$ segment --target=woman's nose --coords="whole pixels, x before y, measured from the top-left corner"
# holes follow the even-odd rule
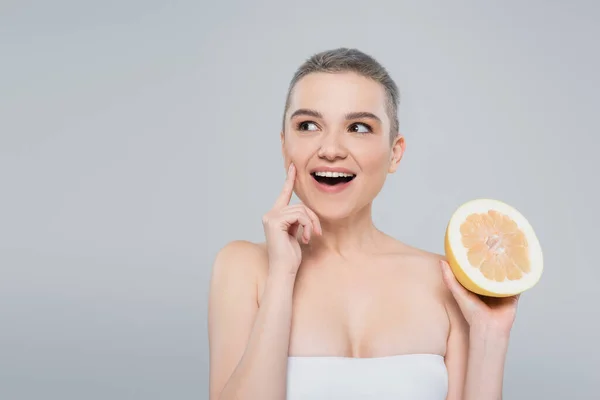
[[[332,161],[339,158],[346,158],[347,154],[347,150],[343,143],[343,139],[339,133],[335,132],[330,132],[326,134],[321,136],[321,141],[319,151],[318,153],[319,157]]]

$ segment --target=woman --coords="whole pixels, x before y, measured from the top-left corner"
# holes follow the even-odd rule
[[[515,316],[517,298],[485,302],[458,284],[442,257],[406,245],[377,230],[372,221],[372,204],[388,175],[397,169],[405,148],[404,138],[399,134],[397,117],[398,89],[384,68],[373,58],[357,50],[343,48],[316,54],[300,67],[291,82],[285,107],[281,141],[287,179],[271,210],[263,218],[266,243],[233,241],[220,250],[213,267],[209,299],[210,400],[249,399],[363,399],[484,400],[501,398],[504,362],[511,328]],[[292,192],[296,193],[302,204],[289,205]]]

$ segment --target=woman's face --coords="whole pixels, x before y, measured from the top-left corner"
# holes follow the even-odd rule
[[[297,169],[295,191],[301,201],[323,218],[335,220],[347,217],[371,203],[381,189],[388,173],[395,171],[404,150],[404,139],[400,136],[390,145],[390,120],[387,114],[385,90],[379,83],[353,73],[313,73],[302,78],[296,85],[291,96],[290,105],[286,113],[285,131],[282,135],[282,147],[286,168],[292,161]]]

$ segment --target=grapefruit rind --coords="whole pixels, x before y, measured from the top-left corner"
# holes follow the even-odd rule
[[[457,280],[468,290],[474,293],[491,297],[507,297],[519,294],[530,289],[538,283],[543,271],[543,256],[540,243],[530,223],[519,211],[502,201],[490,199],[474,199],[463,204],[452,214],[446,229],[444,244],[446,258]],[[462,236],[460,230],[461,225],[469,215],[476,213],[486,213],[490,210],[494,210],[511,218],[525,235],[528,243],[528,255],[531,265],[531,271],[519,279],[511,281],[507,279],[501,282],[488,279],[483,274],[480,269],[471,265],[467,256],[467,250],[461,240]]]

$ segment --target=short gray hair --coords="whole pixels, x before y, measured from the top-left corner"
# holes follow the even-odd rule
[[[285,116],[289,108],[292,91],[299,80],[310,73],[336,73],[353,72],[364,77],[369,78],[381,84],[385,91],[387,99],[387,112],[391,123],[390,130],[390,141],[394,141],[399,129],[398,112],[398,108],[400,101],[400,95],[398,87],[385,68],[376,60],[371,56],[357,49],[344,47],[335,49],[323,51],[315,54],[306,60],[296,71],[289,85],[285,103],[283,125],[285,128]]]

